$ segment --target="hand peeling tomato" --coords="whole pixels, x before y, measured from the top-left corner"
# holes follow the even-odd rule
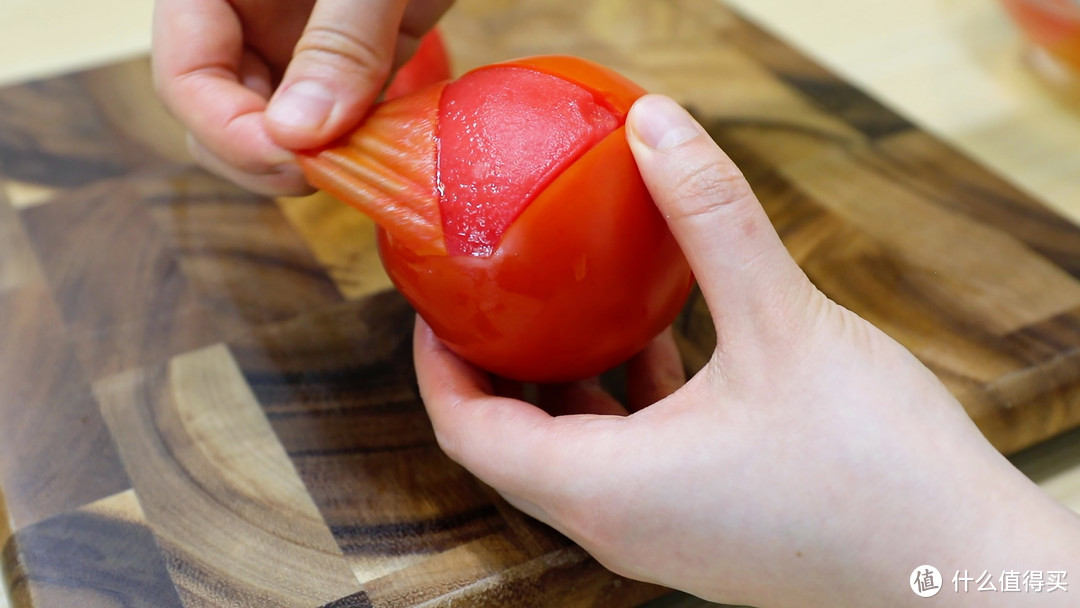
[[[300,154],[300,162],[310,182],[371,215],[380,226],[380,255],[391,279],[451,350],[488,371],[517,380],[547,382],[580,379],[606,371],[636,353],[676,317],[693,283],[689,267],[642,181],[625,138],[625,114],[644,90],[609,69],[577,58],[556,56],[531,58],[479,68],[452,82],[435,84],[377,106],[353,134],[329,148]]]

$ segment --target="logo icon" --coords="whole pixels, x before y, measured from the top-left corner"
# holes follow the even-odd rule
[[[932,597],[936,595],[941,591],[942,579],[940,572],[935,567],[928,565],[921,565],[914,570],[909,578],[910,587],[917,596],[924,598]]]

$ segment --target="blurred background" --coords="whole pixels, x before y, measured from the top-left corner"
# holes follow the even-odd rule
[[[1073,99],[1038,77],[1024,57],[1027,43],[999,0],[912,0],[905,2],[850,0],[821,0],[810,4],[793,0],[716,0],[732,6],[929,131],[951,142],[973,157],[1009,176],[1014,183],[1080,221],[1080,201],[1073,176],[1080,175],[1080,155],[1076,150],[1080,135],[1080,97]],[[0,5],[0,85],[112,62],[144,53],[149,49],[152,0],[102,0],[93,4],[68,0],[4,0]],[[1060,11],[1060,5],[1079,4],[1074,0],[1009,0],[1016,4],[1031,2]],[[1073,36],[1078,37],[1080,18],[1072,17]]]

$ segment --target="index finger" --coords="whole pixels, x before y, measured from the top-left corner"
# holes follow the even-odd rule
[[[576,499],[576,490],[595,481],[594,467],[608,461],[604,456],[617,441],[617,436],[612,434],[627,418],[620,416],[585,414],[555,417],[526,402],[494,396],[486,374],[456,356],[442,344],[423,320],[418,317],[414,337],[414,357],[421,394],[442,448],[450,457],[519,506],[532,505],[541,507],[525,509],[531,514],[551,523],[543,514],[548,507]]]
[[[243,69],[244,53],[242,24],[229,3],[222,0],[159,0],[155,9],[153,34],[154,40],[153,64],[155,85],[166,106],[191,132],[194,136],[223,161],[242,171],[252,173],[273,173],[281,165],[293,162],[293,155],[276,144],[264,127],[263,115],[268,98],[245,85]]]
[[[540,446],[552,425],[554,418],[535,406],[523,401],[495,396],[488,375],[461,359],[440,342],[426,323],[418,315],[414,335],[414,359],[420,392],[441,448],[451,457],[486,482],[499,489],[518,485],[514,480],[533,468],[529,463],[540,450]]]

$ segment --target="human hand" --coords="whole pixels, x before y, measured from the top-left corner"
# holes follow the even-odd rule
[[[520,400],[498,396],[488,376],[455,356],[418,319],[414,357],[421,391],[442,448],[518,508],[562,531],[616,573],[681,589],[712,600],[761,606],[902,605],[917,599],[906,580],[917,566],[932,563],[942,571],[1080,567],[1073,547],[1080,546],[1076,517],[1046,497],[990,446],[939,380],[903,347],[817,290],[788,254],[743,176],[689,115],[665,97],[647,96],[637,103],[628,117],[628,138],[646,183],[691,263],[717,328],[718,344],[709,363],[685,385],[664,397],[676,384],[669,342],[657,341],[629,377],[639,384],[631,393],[630,415],[593,384],[561,387],[561,417]],[[981,606],[1039,600],[1068,601],[1068,596],[942,594],[941,604],[976,599]]]
[[[251,190],[271,195],[297,195],[311,192],[290,151],[325,145],[355,125],[378,95],[388,75],[411,55],[422,37],[451,5],[453,0],[268,0],[157,0],[154,21],[153,61],[155,85],[166,106],[189,129],[188,144],[195,158],[207,168]]]

